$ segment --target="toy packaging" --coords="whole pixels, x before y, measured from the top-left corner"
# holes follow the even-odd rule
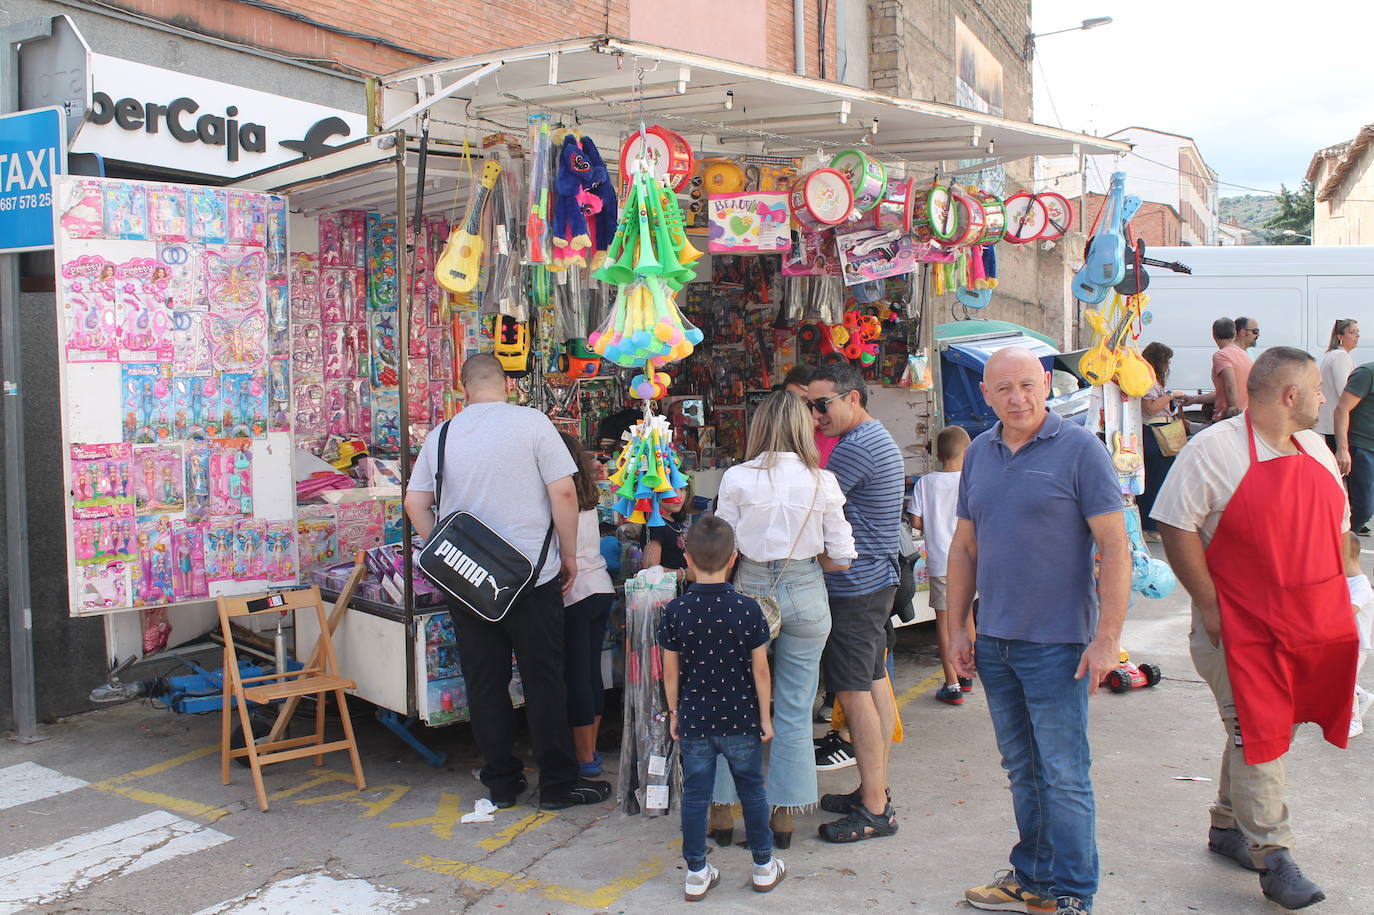
[[[185,192],[181,189],[173,186],[149,189],[148,196],[149,220],[149,233],[155,237],[173,241],[187,241],[189,230],[189,222]]]
[[[104,610],[130,606],[128,564],[123,560],[83,566],[78,569],[78,588],[77,603],[80,610]]]
[[[142,185],[121,183],[105,185],[104,216],[104,234],[108,237],[117,238],[140,239],[148,234],[148,203],[147,188]]]
[[[309,576],[314,570],[331,567],[340,555],[335,505],[302,505],[297,507],[297,539],[301,577]]]
[[[291,256],[289,268],[290,317],[293,322],[307,322],[318,321],[320,317],[320,289],[319,258],[312,254],[297,253]]]
[[[252,455],[251,440],[240,437],[213,440],[210,452],[210,475],[211,515],[216,518],[248,518],[253,514],[252,490]]]
[[[140,514],[167,513],[180,513],[185,507],[185,474],[181,445],[151,445],[135,447],[132,464],[136,512]]]
[[[132,446],[125,443],[72,445],[70,449],[70,472],[73,512],[74,519],[132,518],[135,494],[130,463],[132,456]]]
[[[174,601],[172,528],[169,518],[164,515],[139,518],[137,522],[136,549],[137,554],[131,566],[133,595],[136,606],[156,606]]]
[[[169,439],[174,429],[173,402],[170,365],[157,363],[126,363],[121,368],[122,383],[121,388],[122,411],[125,441],[140,443],[153,443]]]
[[[206,316],[202,311],[177,310],[171,314],[171,339],[174,352],[172,368],[175,375],[196,375],[208,373],[212,368],[210,342],[206,325]]]
[[[134,555],[134,520],[130,518],[111,518],[99,520],[79,520],[73,522],[75,558],[78,565],[105,563],[114,560],[131,560]]]
[[[231,519],[214,519],[205,526],[205,574],[208,582],[230,580],[234,579],[234,567],[236,536],[236,522]]]
[[[336,435],[371,435],[371,390],[365,378],[331,380],[325,383],[324,416],[327,432]]]
[[[185,489],[186,515],[189,522],[197,523],[210,516],[210,482],[211,452],[209,443],[201,442],[188,445],[185,457]]]
[[[261,374],[247,372],[239,373],[224,372],[220,374],[218,386],[217,414],[220,426],[219,435],[226,438],[239,438],[262,437],[268,429],[268,393]]]
[[[227,241],[231,244],[262,247],[266,244],[267,224],[267,215],[262,195],[236,192],[230,192],[227,197],[228,214],[227,227]]]
[[[173,520],[172,526],[173,587],[175,599],[179,601],[208,597],[208,583],[206,579],[204,529],[201,525],[183,520]]]
[[[175,429],[176,437],[185,440],[202,440],[222,434],[222,424],[218,409],[218,381],[212,376],[181,376],[174,379],[173,385],[174,397]]]
[[[791,246],[790,219],[786,193],[711,194],[708,202],[709,224],[708,248],[710,253],[767,252],[787,251]]]
[[[235,533],[233,567],[233,579],[240,581],[252,581],[266,578],[265,564],[266,522],[255,519],[238,521],[235,527]]]
[[[398,243],[396,218],[375,213],[366,213],[366,260],[357,266],[366,266],[368,287],[367,304],[368,310],[386,311],[395,309],[398,301]]]
[[[119,310],[116,297],[116,264],[98,256],[88,254],[63,265],[61,270],[67,359],[73,362],[117,361],[119,352]]]
[[[187,202],[190,221],[190,236],[192,240],[209,243],[224,243],[227,239],[228,205],[226,191],[212,188],[192,188],[187,190]]]
[[[273,582],[285,582],[294,581],[296,577],[295,536],[295,523],[288,520],[283,521],[266,521],[265,526],[265,556],[264,577]]]
[[[400,449],[399,430],[399,395],[394,387],[384,390],[375,390],[372,396],[371,409],[371,418],[372,424],[371,435],[375,451],[381,454],[392,455],[398,454]]]
[[[267,405],[267,427],[269,431],[289,431],[291,398],[290,383],[290,365],[289,358],[284,356],[274,356],[268,364]]]
[[[340,555],[349,556],[358,551],[383,546],[384,519],[382,503],[374,500],[352,502],[342,502],[335,506],[338,529],[338,549]]]
[[[402,538],[404,513],[401,499],[388,499],[383,502],[384,526],[383,535],[385,545],[400,544]]]

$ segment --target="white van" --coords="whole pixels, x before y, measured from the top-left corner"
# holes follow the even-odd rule
[[[1255,356],[1266,346],[1287,345],[1302,348],[1319,358],[1326,348],[1334,321],[1352,317],[1361,323],[1366,343],[1351,353],[1356,365],[1374,360],[1374,247],[1364,246],[1291,246],[1176,247],[1148,249],[1148,258],[1180,262],[1193,268],[1192,276],[1147,266],[1150,278],[1148,311],[1152,316],[1137,344],[1142,348],[1151,341],[1162,341],[1174,350],[1168,387],[1190,391],[1211,390],[1210,365],[1215,346],[1211,338],[1211,324],[1216,318],[1245,316],[1257,320],[1261,333]]]

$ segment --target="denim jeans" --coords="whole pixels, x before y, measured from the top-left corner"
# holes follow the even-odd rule
[[[1074,896],[1090,906],[1099,882],[1099,864],[1095,838],[1095,802],[1090,776],[1090,748],[1088,736],[1088,679],[1073,680],[1085,646],[1078,644],[1046,644],[995,638],[980,634],[977,638],[976,659],[1004,768],[1009,777],[1019,838],[1009,857],[1019,883],[1044,896]]]
[[[768,864],[772,855],[772,833],[762,771],[763,763],[762,741],[757,736],[733,735],[729,736],[681,737],[679,747],[684,774],[681,813],[684,858],[689,869],[700,870],[706,865],[706,835],[712,787],[715,779],[717,754],[724,756],[742,804],[750,848],[755,864]]]
[[[1352,465],[1351,471],[1346,478],[1351,510],[1350,529],[1357,531],[1367,525],[1374,513],[1374,451],[1356,446],[1350,447]]]
[[[735,586],[745,593],[766,595],[777,580],[776,596],[781,614],[781,630],[772,645],[773,706],[772,717],[775,734],[769,748],[767,783],[768,804],[797,812],[815,805],[819,799],[813,738],[812,707],[818,684],[820,659],[830,630],[830,611],[823,576],[815,559],[794,560],[783,569],[785,561],[761,563],[742,558]],[[737,798],[723,766],[718,769],[713,797],[716,803],[733,803]]]

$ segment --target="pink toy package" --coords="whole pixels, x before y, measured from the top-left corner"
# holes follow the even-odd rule
[[[233,564],[233,579],[240,581],[253,581],[265,578],[265,538],[266,534],[265,521],[251,519],[238,521],[235,528],[235,544]]]
[[[183,451],[181,445],[147,445],[134,448],[132,465],[134,480],[135,508],[138,514],[167,513],[179,513],[185,509],[185,471],[183,465]]]
[[[371,549],[383,545],[384,523],[382,501],[368,500],[352,502],[342,502],[335,506],[338,528],[338,547],[341,555],[348,556],[359,550]]]
[[[340,211],[340,231],[341,265],[357,268],[366,268],[368,264],[367,235],[367,213],[363,211]]]
[[[312,322],[297,322],[292,324],[292,367],[297,379],[318,379],[324,376],[324,363],[321,324]]]
[[[295,537],[295,523],[289,520],[266,521],[265,538],[265,576],[270,582],[277,583],[292,582],[296,580]]]
[[[192,522],[200,522],[209,517],[211,501],[210,487],[211,447],[207,442],[198,442],[187,445],[185,490],[186,496],[186,511],[187,519]]]
[[[206,316],[203,312],[178,310],[171,314],[171,335],[174,353],[172,364],[174,375],[193,375],[207,373],[212,369],[210,342],[206,326]]]
[[[295,411],[294,429],[298,439],[323,437],[327,432],[324,412],[326,395],[324,385],[312,382],[296,386],[294,407]]]
[[[131,475],[132,446],[126,443],[80,444],[70,446],[71,495],[74,519],[132,518],[135,489]]]
[[[340,217],[335,214],[325,214],[320,216],[318,220],[319,236],[319,248],[318,265],[323,266],[342,266],[342,229]]]
[[[172,186],[165,186],[149,189],[148,196],[150,234],[155,238],[172,241],[186,241],[189,236],[189,218],[185,190]]]
[[[231,519],[213,519],[205,527],[205,577],[208,582],[230,580],[234,579],[235,537],[236,522]]]
[[[268,367],[268,431],[290,431],[290,408],[291,402],[290,379],[290,360],[285,357],[275,357],[270,360]]]
[[[108,237],[135,240],[145,239],[148,234],[148,195],[146,185],[119,182],[104,184],[104,234]]]
[[[325,327],[323,333],[323,376],[327,379],[353,378],[361,374],[367,349],[367,327],[361,324],[340,324]]]
[[[131,517],[87,521],[81,520],[73,521],[74,551],[78,565],[108,562],[114,560],[131,560],[134,554],[134,521]]]
[[[67,359],[74,362],[119,361],[119,307],[117,303],[117,265],[100,256],[84,255],[62,266],[62,295],[65,326]]]
[[[267,329],[266,317],[262,311],[252,310],[245,313],[211,313],[206,316],[206,326],[211,352],[211,363],[214,369],[224,372],[240,372],[253,373],[261,371],[267,358],[265,340]]]
[[[211,444],[210,459],[210,479],[211,515],[217,518],[236,517],[250,518],[253,513],[252,488],[252,453],[251,440],[247,438],[225,438],[214,440]]]
[[[353,378],[325,382],[325,405],[324,416],[327,432],[331,434],[348,435],[371,435],[371,389],[366,379]]]
[[[289,293],[285,283],[269,282],[266,291],[266,302],[268,333],[268,350],[271,355],[289,355]]]
[[[175,519],[172,523],[173,571],[174,596],[177,601],[208,597],[208,583],[206,575],[205,528],[199,524]]]
[[[411,423],[429,423],[431,419],[431,400],[428,364],[424,362],[411,364],[408,382],[408,416]]]
[[[78,570],[77,583],[78,591],[77,598],[79,610],[105,610],[130,606],[128,563],[118,560],[112,562],[82,566]]]
[[[62,198],[58,203],[60,228],[70,238],[99,238],[104,236],[104,195],[102,182],[94,180],[81,180],[67,185]]]
[[[228,209],[228,224],[227,239],[230,244],[258,247],[265,247],[267,238],[267,221],[266,198],[261,194],[246,192],[230,192],[227,199]]]
[[[261,314],[266,274],[265,253],[260,249],[232,246],[216,249],[206,249],[202,257],[202,277],[209,310],[221,313],[241,313],[250,309]]]
[[[445,328],[434,328],[430,330],[429,356],[429,375],[432,380],[441,380],[450,382],[454,380],[454,353],[451,329]]]
[[[410,357],[424,359],[429,357],[429,350],[428,329],[423,308],[417,307],[411,310],[409,314],[408,343]],[[415,302],[418,306],[424,300],[416,298]]]
[[[162,363],[129,363],[121,366],[121,393],[124,439],[135,443],[154,443],[170,439],[174,426],[174,405],[170,366]]]
[[[150,259],[139,259],[120,265],[121,282],[118,294],[118,304],[120,312],[120,360],[124,362],[173,362],[174,346],[172,337],[173,315],[165,295],[155,287],[143,282],[154,269],[166,271]]]
[[[314,570],[331,566],[338,562],[339,548],[336,506],[324,504],[298,505],[296,526],[301,578],[307,579]]]
[[[305,254],[293,254],[291,258],[289,280],[291,297],[290,302],[291,319],[296,322],[309,321],[320,321],[320,275],[318,259],[315,255]]]
[[[173,549],[170,519],[164,515],[138,518],[136,540],[136,556],[131,566],[134,606],[156,606],[175,601],[173,577]]]

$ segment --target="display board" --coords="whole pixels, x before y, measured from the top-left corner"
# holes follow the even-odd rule
[[[215,188],[69,176],[56,182],[55,251],[69,590],[73,615],[165,606],[298,582],[292,460],[289,298],[285,199],[275,196]]]

